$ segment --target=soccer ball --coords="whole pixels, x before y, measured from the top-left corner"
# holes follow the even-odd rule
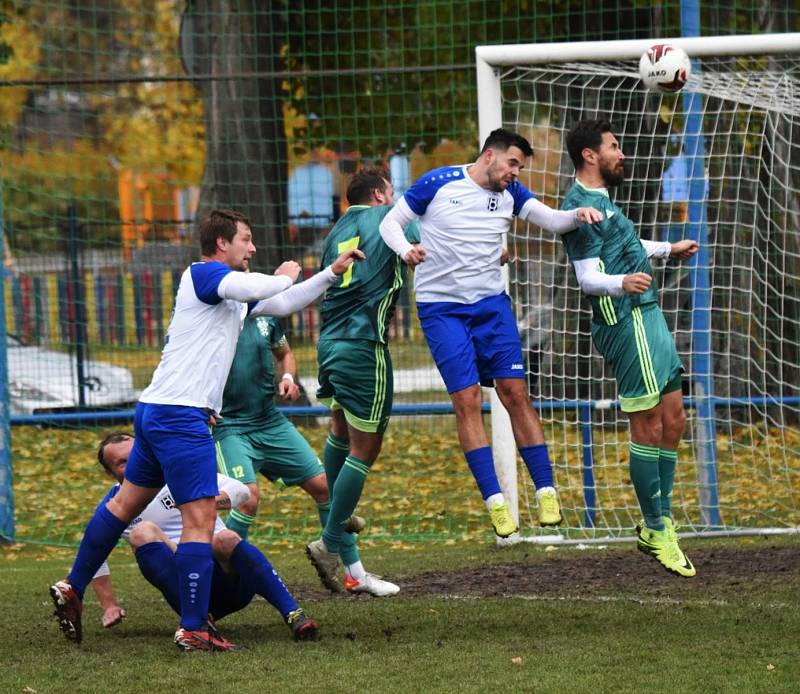
[[[667,44],[658,44],[650,47],[640,58],[639,67],[640,76],[646,87],[650,89],[656,89],[667,92],[677,92],[686,84],[691,72],[691,64],[688,56],[685,51],[678,47]]]

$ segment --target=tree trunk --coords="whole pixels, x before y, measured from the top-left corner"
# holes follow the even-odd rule
[[[201,81],[199,85],[204,95],[207,154],[201,189],[199,216],[216,207],[237,209],[250,219],[257,251],[255,267],[269,272],[277,265],[285,218],[286,150],[280,94],[280,81],[274,78],[255,78],[252,73],[275,69],[279,58],[277,32],[262,33],[260,25],[273,15],[266,10],[257,10],[258,0],[198,0],[193,8],[193,73],[211,75],[213,79]]]

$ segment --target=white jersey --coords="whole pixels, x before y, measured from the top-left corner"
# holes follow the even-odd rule
[[[168,539],[178,544],[182,533],[182,517],[169,489],[165,484],[140,515],[133,519],[123,532],[122,537],[129,542],[131,533],[135,527],[144,521],[148,521],[160,528]],[[220,491],[225,491],[233,501],[240,493],[239,487],[244,485],[238,481],[218,473],[217,481]],[[117,483],[108,493],[101,502],[101,506],[115,496],[121,486]],[[226,527],[219,515],[217,514],[213,533],[216,535]],[[93,578],[97,578],[109,574],[108,562],[104,562]]]
[[[419,217],[420,240],[427,253],[426,260],[415,268],[416,302],[452,302],[470,304],[505,291],[500,262],[503,246],[503,234],[508,231],[513,216],[519,215],[525,203],[534,198],[533,194],[515,180],[502,192],[490,191],[478,185],[467,173],[468,165],[438,168],[420,177],[397,203],[405,214],[409,211]]]
[[[226,264],[216,261],[194,263],[184,270],[176,296],[174,309],[161,359],[150,384],[140,396],[140,402],[208,408],[217,412],[221,411],[223,390],[233,360],[240,331],[250,306],[235,300],[221,299],[217,292],[220,282],[231,270]]]

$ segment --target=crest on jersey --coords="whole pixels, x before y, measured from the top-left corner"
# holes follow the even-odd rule
[[[496,194],[491,193],[488,199],[487,207],[488,211],[492,212],[496,211],[499,207],[500,203],[500,196]]]

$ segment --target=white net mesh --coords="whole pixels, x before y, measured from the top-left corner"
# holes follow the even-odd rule
[[[673,506],[678,524],[700,530],[712,528],[784,528],[800,525],[800,199],[800,58],[781,56],[704,59],[681,94],[671,95],[647,91],[640,85],[636,63],[577,63],[508,69],[502,77],[503,124],[532,139],[535,151],[530,170],[521,179],[549,205],[559,206],[574,177],[563,143],[567,129],[581,118],[604,118],[612,122],[628,160],[627,181],[612,194],[646,239],[667,240],[690,237],[704,241],[704,253],[695,265],[653,261],[663,309],[686,368],[684,383],[689,421],[679,456]],[[582,298],[560,242],[537,228],[518,223],[508,242],[517,260],[510,269],[511,292],[516,304],[529,371],[532,396],[540,402],[568,528],[577,535],[604,535],[632,528],[640,516],[628,473],[628,423],[611,401],[617,396],[613,378],[591,346],[589,305]],[[528,475],[520,468],[520,517],[523,528],[535,529],[534,494]],[[698,166],[690,154],[701,146],[706,154]],[[692,103],[700,120],[691,121]]]

